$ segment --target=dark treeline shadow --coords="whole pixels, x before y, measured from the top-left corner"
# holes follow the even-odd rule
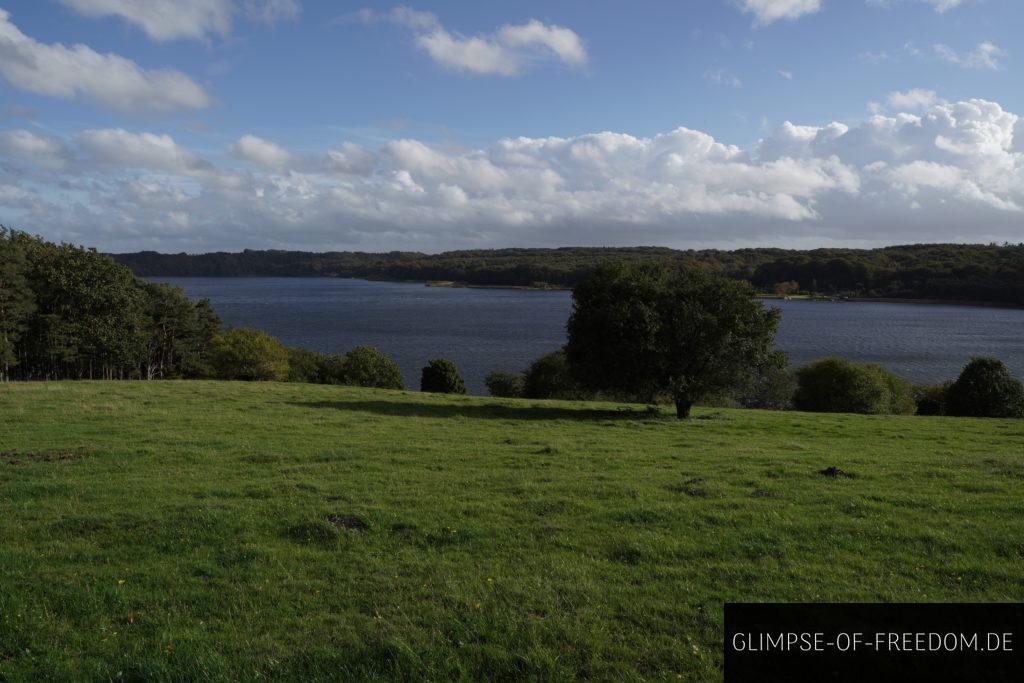
[[[304,408],[329,409],[391,416],[440,418],[463,417],[478,419],[517,420],[584,420],[647,419],[652,416],[643,408],[600,409],[541,406],[525,403],[521,406],[470,403],[460,404],[442,404],[414,401],[288,401],[288,405]]]

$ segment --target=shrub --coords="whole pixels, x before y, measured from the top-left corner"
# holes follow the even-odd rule
[[[320,354],[318,362],[317,382],[324,384],[346,384],[345,367],[345,357],[338,354]]]
[[[523,383],[523,397],[535,399],[580,399],[586,395],[572,377],[564,350],[559,350],[540,357],[531,364],[524,374]]]
[[[456,366],[452,361],[445,359],[433,359],[422,369],[421,386],[421,391],[434,393],[457,394],[466,394],[466,388],[463,380],[459,374]]]
[[[323,354],[301,348],[288,348],[288,357],[289,363],[288,382],[312,383],[319,382],[320,361]]]
[[[914,415],[916,412],[916,402],[914,398],[913,389],[911,385],[906,381],[894,374],[886,371],[879,366],[874,366],[885,375],[887,385],[890,395],[888,413],[896,415]]]
[[[974,358],[966,365],[959,377],[948,389],[946,405],[946,414],[960,416],[1007,418],[1012,417],[1024,417],[1024,386],[1012,376],[1000,360],[992,358]]]
[[[912,414],[914,409],[912,391],[906,382],[875,364],[854,364],[840,358],[833,357],[816,361],[795,371],[798,386],[793,401],[798,410],[817,412],[842,412],[872,414]]]
[[[797,387],[797,382],[793,373],[787,370],[787,359],[780,351],[773,362],[748,376],[740,385],[730,393],[732,399],[739,407],[770,410],[790,410],[793,406],[793,400]]]
[[[373,347],[362,346],[349,351],[342,359],[339,376],[343,379],[343,384],[365,387],[395,389],[404,389],[405,385],[399,368],[396,363]]]
[[[947,382],[940,385],[916,385],[913,390],[917,409],[917,414],[923,416],[938,416],[946,414],[946,406],[947,394],[952,382]]]
[[[213,369],[217,377],[223,379],[284,381],[289,376],[289,354],[287,349],[275,338],[261,331],[247,328],[234,328],[214,337],[211,343],[210,356]]]
[[[523,396],[523,377],[521,373],[512,373],[501,371],[493,371],[486,376],[485,383],[491,396],[507,398],[514,398]]]

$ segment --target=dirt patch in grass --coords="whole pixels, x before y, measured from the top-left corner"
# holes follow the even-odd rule
[[[350,531],[363,532],[368,531],[370,527],[364,520],[356,516],[348,514],[332,514],[327,517],[327,520],[336,527],[345,529]]]
[[[818,471],[820,475],[831,478],[854,478],[853,474],[840,469],[834,466]]]
[[[33,462],[68,462],[78,460],[86,457],[87,453],[81,452],[25,451],[4,451],[0,453],[0,464],[18,465]]]

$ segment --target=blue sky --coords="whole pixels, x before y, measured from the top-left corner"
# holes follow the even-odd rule
[[[1024,112],[1021,56],[1014,40],[1024,22],[1024,3],[1014,0],[717,0],[605,2],[423,2],[412,4],[278,0],[0,0],[0,214],[0,221],[35,232],[115,250],[271,247],[381,249],[583,244],[667,244],[672,246],[863,245],[917,241],[1019,241],[1024,238],[1024,131],[1015,112]]]

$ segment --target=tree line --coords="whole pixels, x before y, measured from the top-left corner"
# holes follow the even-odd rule
[[[573,311],[567,326],[569,340],[562,349],[536,360],[523,373],[493,372],[485,380],[491,395],[506,397],[591,399],[604,398],[654,403],[673,402],[678,418],[687,418],[694,403],[709,402],[753,408],[873,414],[991,417],[1024,417],[1024,387],[997,358],[973,358],[956,380],[942,385],[915,387],[876,364],[855,364],[836,357],[820,359],[789,373],[785,354],[775,349],[774,339],[780,311],[764,307],[753,296],[750,284],[693,270],[677,270],[658,265],[604,265],[573,291]]]
[[[773,347],[780,313],[756,300],[752,284],[697,268],[642,262],[602,264],[575,288],[566,346],[535,361],[524,373],[493,372],[486,381],[492,395],[537,398],[620,400],[675,403],[678,418],[687,418],[694,403],[719,400],[746,407],[882,414],[938,414],[1005,417],[1024,416],[1024,388],[997,359],[974,359],[954,383],[915,388],[875,364],[857,365],[838,358],[821,359],[790,374],[785,355]],[[240,328],[224,330],[208,300],[190,301],[179,288],[146,282],[104,254],[69,244],[57,244],[0,226],[0,380],[213,378],[229,380],[272,380],[404,389],[401,372],[395,362],[372,347],[358,347],[341,356],[288,347],[262,331]],[[421,391],[465,394],[465,385],[453,362],[434,358],[422,370]]]
[[[68,244],[54,244],[37,237],[0,227],[0,378],[25,380],[161,378],[201,376],[207,372],[209,346],[222,327],[208,300],[191,302],[179,289],[138,279],[130,270],[96,251]]]
[[[479,286],[575,287],[608,262],[636,265],[663,265],[674,268],[698,268],[734,279],[745,280],[763,293],[796,293],[842,297],[927,299],[1024,305],[1024,244],[987,245],[973,244],[920,244],[872,249],[840,249],[790,250],[771,248],[757,248],[734,250],[678,250],[656,247],[465,250],[431,254],[412,252],[367,253],[363,252],[308,252],[269,250],[247,250],[238,253],[162,254],[153,251],[112,255],[141,276],[322,276],[419,281],[448,281]]]

